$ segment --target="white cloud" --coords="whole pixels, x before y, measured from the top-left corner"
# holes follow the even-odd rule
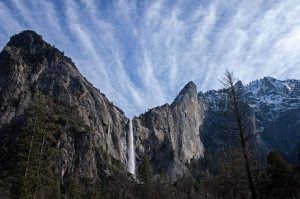
[[[285,36],[279,40],[276,44],[276,46],[278,49],[278,51],[282,51],[284,53],[295,53],[299,55],[300,51],[300,45],[297,44],[300,44],[300,27],[297,27],[295,28]]]
[[[275,1],[222,0],[206,1],[163,0],[159,1],[130,1],[126,0],[106,1],[84,0],[79,1],[71,0],[65,0],[57,4],[52,1],[36,0],[21,1],[16,0],[9,2],[0,2],[0,43],[3,47],[9,36],[23,29],[33,29],[44,36],[47,41],[54,44],[72,58],[81,72],[111,100],[125,111],[128,116],[132,117],[153,106],[171,102],[184,84],[191,80],[196,82],[199,90],[204,90],[221,87],[218,81],[226,69],[233,70],[238,78],[246,82],[265,76],[273,76],[277,78],[300,78],[300,48],[298,44],[300,40],[300,5],[297,0]]]

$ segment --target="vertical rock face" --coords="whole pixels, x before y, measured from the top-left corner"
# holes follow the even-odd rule
[[[0,131],[4,125],[17,122],[22,119],[24,111],[28,106],[34,95],[39,92],[45,95],[50,96],[59,101],[68,104],[76,109],[86,125],[89,127],[90,131],[87,135],[76,139],[66,134],[61,135],[59,146],[61,153],[61,158],[59,162],[59,171],[63,176],[66,172],[72,172],[75,163],[74,154],[79,153],[81,157],[78,165],[83,176],[90,177],[96,176],[96,168],[95,149],[97,148],[107,152],[111,156],[124,163],[126,160],[126,135],[125,130],[128,120],[120,109],[112,104],[99,90],[94,87],[82,76],[73,63],[70,58],[65,57],[63,53],[43,40],[41,36],[32,31],[24,31],[19,34],[12,37],[6,46],[0,54]]]
[[[182,90],[171,105],[167,104],[154,108],[134,119],[134,130],[136,133],[136,149],[139,157],[148,154],[153,164],[154,173],[158,173],[163,170],[173,177],[181,176],[184,174],[190,174],[185,164],[189,162],[194,158],[199,158],[203,156],[204,149],[200,137],[199,127],[202,123],[204,114],[204,105],[198,100],[196,86],[193,82],[189,82]]]

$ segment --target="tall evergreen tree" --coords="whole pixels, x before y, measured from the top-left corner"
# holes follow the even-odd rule
[[[55,143],[54,133],[56,130],[56,125],[50,121],[53,114],[53,103],[50,99],[38,94],[34,99],[31,105],[25,113],[26,118],[25,123],[22,129],[16,146],[17,150],[17,161],[16,168],[18,192],[19,198],[34,198],[47,197],[53,190],[56,178],[54,172],[54,163],[57,152],[56,148],[54,147]]]
[[[242,151],[244,164],[251,193],[252,198],[255,199],[257,198],[257,195],[254,182],[254,177],[253,172],[251,169],[250,151],[249,146],[249,137],[251,134],[251,128],[248,128],[252,121],[249,121],[249,117],[247,114],[247,110],[245,104],[243,100],[243,91],[237,86],[237,82],[234,77],[232,72],[226,71],[224,77],[223,82],[225,89],[227,92],[227,96],[226,100],[227,106],[227,112],[232,121],[232,125],[230,130],[238,141],[239,141],[240,145]]]
[[[152,171],[152,167],[150,161],[150,160],[147,154],[145,152],[144,158],[143,156],[143,161],[139,169],[139,177],[141,181],[145,184],[149,183],[152,179],[153,174]]]

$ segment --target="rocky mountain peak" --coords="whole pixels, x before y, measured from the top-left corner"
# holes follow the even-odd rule
[[[179,93],[174,102],[177,102],[182,100],[182,99],[187,97],[188,100],[191,97],[196,98],[197,96],[197,88],[194,82],[192,81],[191,81],[187,83]]]
[[[235,85],[236,88],[238,89],[242,89],[244,86],[242,82],[243,81],[237,81]]]
[[[42,36],[31,30],[25,30],[11,37],[9,42],[7,44],[8,47],[15,48],[13,47],[21,49],[24,51],[28,51],[26,52],[29,53],[33,54],[37,52],[39,52],[44,49],[47,48],[51,47],[51,45],[50,45],[43,40]]]
[[[272,77],[268,76],[266,78],[265,76],[262,80],[262,81],[267,82],[273,82],[278,80]]]
[[[187,83],[180,92],[179,95],[181,95],[192,94],[197,93],[197,88],[194,82],[192,81],[191,81]]]
[[[142,158],[144,153],[147,153],[153,163],[153,170],[157,175],[162,168],[168,175],[175,179],[179,176],[186,175],[190,175],[189,169],[187,168],[186,163],[190,163],[192,159],[198,159],[203,157],[204,150],[202,142],[201,142],[199,129],[204,117],[202,102],[198,101],[197,94],[197,89],[194,82],[188,82],[171,105],[168,105],[154,108],[134,119],[134,128],[137,132],[136,143],[138,156]]]
[[[56,102],[72,109],[83,124],[88,127],[88,131],[84,137],[79,137],[78,134],[69,134],[68,131],[63,131],[58,139],[60,154],[57,169],[61,175],[61,179],[67,178],[76,168],[82,172],[82,176],[94,178],[97,173],[97,152],[104,151],[113,158],[125,164],[126,160],[126,137],[125,130],[128,120],[120,109],[112,104],[111,102],[80,74],[73,62],[61,52],[53,46],[44,41],[41,36],[32,31],[28,30],[20,33],[12,37],[0,55],[0,136],[3,127],[7,125],[17,125],[17,122],[26,116],[26,111],[35,97],[39,94],[49,97]],[[72,154],[81,154],[79,162]],[[84,151],[83,149],[90,149],[92,148],[97,150]]]
[[[16,79],[19,81],[20,77],[24,77],[29,78],[31,83],[35,82],[44,70],[48,74],[53,73],[57,73],[56,80],[64,74],[65,75],[71,72],[76,76],[81,76],[75,65],[70,58],[66,57],[63,52],[56,48],[52,45],[43,40],[42,36],[31,30],[25,30],[11,37],[9,41],[6,45],[3,50],[0,54],[0,76],[3,75],[3,79],[5,79],[9,76],[13,77],[19,74],[19,78]]]
[[[48,74],[53,73],[57,73],[57,78],[65,74],[70,72],[77,76],[81,76],[75,65],[70,58],[66,57],[63,52],[62,52],[53,45],[50,44],[43,40],[42,36],[31,30],[25,30],[11,37],[10,40],[4,48],[0,55],[0,70],[5,71],[6,75],[4,76],[10,76],[14,74],[19,74],[20,77],[26,77],[31,79],[30,82],[35,82],[40,74],[41,75],[43,70]],[[7,74],[10,70],[11,75]]]

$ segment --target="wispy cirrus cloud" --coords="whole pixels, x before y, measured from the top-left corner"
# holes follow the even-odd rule
[[[72,58],[79,69],[88,79],[131,117],[143,112],[148,108],[171,101],[185,83],[191,80],[195,81],[199,90],[203,91],[220,87],[218,80],[226,69],[233,70],[238,78],[246,82],[265,76],[273,76],[280,79],[291,78],[300,78],[300,49],[298,44],[300,40],[300,5],[297,0],[275,1],[222,0],[204,1],[193,0],[189,1],[179,0],[141,1],[115,0],[111,1],[81,0],[48,1],[42,0],[2,0],[0,4],[0,45],[4,46],[10,36],[24,29],[32,29],[43,35],[46,40],[64,51],[66,55]]]

